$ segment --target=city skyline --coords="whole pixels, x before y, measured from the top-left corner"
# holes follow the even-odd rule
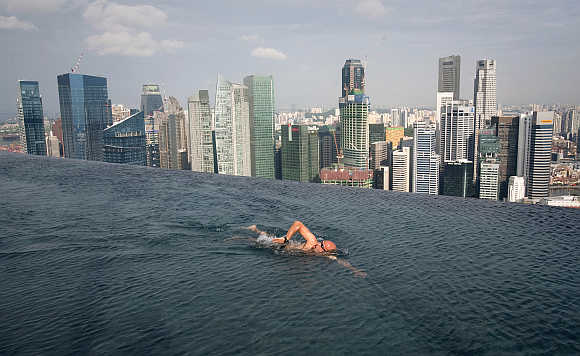
[[[271,75],[276,78],[277,109],[303,108],[310,106],[336,107],[336,88],[340,86],[341,76],[334,68],[344,63],[344,58],[359,58],[367,64],[367,95],[371,96],[375,106],[418,105],[435,106],[434,93],[437,87],[437,58],[457,54],[462,57],[461,87],[465,89],[461,98],[470,99],[474,76],[473,69],[477,59],[492,58],[498,62],[497,104],[551,103],[574,104],[578,102],[578,91],[572,83],[580,81],[575,65],[580,54],[580,46],[573,40],[580,27],[580,6],[573,2],[560,1],[550,4],[525,4],[521,2],[480,4],[468,3],[456,4],[455,19],[447,7],[428,3],[421,6],[372,0],[360,1],[351,6],[346,2],[277,2],[266,7],[255,2],[195,6],[176,1],[158,5],[138,5],[132,1],[99,1],[49,0],[41,2],[9,0],[0,6],[0,42],[6,51],[0,60],[4,80],[0,85],[0,113],[3,119],[15,116],[13,95],[17,79],[39,80],[45,115],[52,117],[58,112],[56,74],[64,73],[73,66],[80,53],[84,53],[79,72],[108,78],[109,96],[115,102],[138,108],[140,87],[146,83],[158,83],[167,95],[173,95],[183,102],[199,88],[208,88],[212,99],[215,94],[214,78],[219,71],[227,78],[242,78],[248,74]],[[158,23],[155,33],[150,33],[145,24]],[[346,28],[339,23],[347,17],[354,25]],[[42,57],[28,55],[33,47],[42,52]],[[347,48],[340,45],[344,40],[353,44]],[[194,39],[187,33],[199,33]],[[528,26],[530,19],[534,19],[534,26]],[[304,77],[312,85],[304,85]],[[191,68],[205,68],[197,72]],[[231,61],[233,52],[237,61]]]

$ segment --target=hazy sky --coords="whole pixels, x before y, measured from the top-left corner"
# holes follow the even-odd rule
[[[85,53],[79,73],[104,76],[109,79],[109,95],[113,102],[137,107],[142,83],[160,83],[167,95],[173,95],[184,105],[187,97],[200,87],[214,91],[218,71],[230,80],[239,82],[247,73],[274,75],[277,106],[281,109],[323,105],[335,107],[340,91],[340,70],[346,58],[367,58],[367,92],[374,106],[415,105],[435,105],[438,57],[454,54],[461,55],[461,96],[471,100],[476,59],[492,58],[497,60],[498,103],[503,104],[536,103],[580,103],[580,2],[552,0],[423,1],[355,0],[257,0],[207,1],[161,0],[148,2],[128,0],[0,0],[0,118],[15,113],[17,79],[39,80],[44,100],[45,115],[54,116],[59,110],[56,76],[70,70],[81,52]]]

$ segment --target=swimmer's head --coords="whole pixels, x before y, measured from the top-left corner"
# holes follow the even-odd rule
[[[328,240],[324,240],[319,243],[320,250],[323,252],[334,252],[337,250],[337,246],[332,241]]]

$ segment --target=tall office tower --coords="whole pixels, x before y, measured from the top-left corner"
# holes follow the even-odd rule
[[[473,162],[466,160],[459,160],[457,161],[453,161],[445,162],[443,168],[441,187],[442,195],[450,196],[469,197],[475,197],[475,188],[473,182]]]
[[[527,196],[532,199],[537,198],[547,198],[549,195],[550,169],[552,142],[553,118],[554,112],[534,112],[532,120],[529,152],[529,173],[526,184],[527,190]]]
[[[47,148],[45,139],[44,120],[42,102],[42,98],[39,91],[39,86],[37,81],[26,81],[20,80],[18,83],[17,106],[17,117],[18,121],[21,147],[23,152],[35,155],[47,155]]]
[[[147,166],[152,167],[160,167],[159,137],[159,125],[154,116],[153,115],[145,116],[146,149],[147,157]]]
[[[495,60],[489,59],[477,60],[476,75],[474,82],[475,123],[475,129],[481,129],[486,127],[490,124],[492,116],[496,116],[498,111],[496,93],[496,64]]]
[[[577,114],[575,108],[570,108],[565,114],[564,119],[563,121],[566,122],[565,138],[569,138],[577,132],[579,128],[580,124],[580,118]]]
[[[530,156],[531,135],[531,131],[533,116],[533,111],[528,113],[524,113],[520,115],[519,119],[517,159],[516,175],[525,178],[525,182],[527,187],[527,177],[529,176]]]
[[[413,160],[412,164],[413,170],[412,174],[413,188],[413,192],[435,195],[438,195],[439,191],[440,157],[436,152],[436,133],[435,126],[429,124],[424,121],[418,121],[414,123],[413,156]]]
[[[380,123],[376,124],[369,124],[369,143],[371,144],[374,142],[381,142],[386,141],[386,132],[385,127],[383,123]]]
[[[116,123],[104,130],[104,160],[105,162],[147,166],[146,141],[144,115],[142,110]]]
[[[400,125],[398,125],[405,128],[408,127],[408,111],[405,109],[401,109],[399,117]]]
[[[377,141],[370,144],[370,169],[376,170],[380,168],[380,166],[388,166],[388,143],[385,141]]]
[[[403,127],[401,120],[400,114],[400,110],[395,108],[396,109],[391,109],[391,126],[394,127]]]
[[[499,194],[498,199],[502,200],[507,197],[508,189],[508,181],[509,177],[517,175],[518,140],[519,130],[519,117],[511,116],[494,116],[491,121],[492,125],[496,130],[494,135],[498,137],[500,146],[498,155],[497,155],[499,162]]]
[[[300,125],[284,125],[281,127],[282,135],[282,179],[306,182],[313,182],[317,180],[319,170],[318,147],[318,129],[316,126]]]
[[[386,127],[385,130],[386,141],[392,143],[392,147],[395,151],[397,149],[401,139],[404,137],[404,128],[402,127]]]
[[[173,169],[183,170],[184,169],[189,169],[189,166],[187,158],[188,142],[188,125],[186,115],[183,109],[175,97],[170,96],[163,99],[164,104],[163,111],[167,114],[169,119],[174,121],[174,131],[171,131],[171,135],[175,135],[176,151],[177,159]],[[185,160],[180,157],[184,155],[187,156]]]
[[[460,94],[460,67],[461,59],[459,55],[453,55],[451,56],[439,58],[439,69],[438,88],[438,92],[453,92],[453,100],[459,100]]]
[[[383,190],[390,190],[390,167],[388,166],[380,166],[379,168],[374,170],[374,177],[373,188]]]
[[[60,143],[57,137],[54,135],[52,129],[47,137],[46,135],[46,138],[47,156],[54,157],[61,157],[60,152]]]
[[[109,103],[106,78],[72,73],[68,73],[57,76],[61,117],[62,117],[63,135],[64,157],[77,159],[103,161],[103,132],[110,117]]]
[[[105,121],[105,127],[108,127],[114,124],[112,113],[112,104],[110,99],[108,99],[107,102],[106,106]]]
[[[208,90],[200,90],[188,99],[188,110],[190,130],[190,163],[192,171],[210,173],[214,173],[214,152],[212,136],[213,125],[210,107],[209,96]]]
[[[249,114],[248,91],[247,87],[239,84],[235,84],[225,80],[220,76],[218,76],[215,106],[215,147],[217,159],[217,172],[221,174],[251,176],[250,145],[250,127]],[[274,170],[273,163],[273,151],[274,147],[272,142],[272,171]]]
[[[248,89],[250,132],[251,176],[273,179],[275,178],[274,151],[275,146],[274,137],[274,123],[275,101],[273,80],[272,76],[261,76],[251,75],[244,78],[243,83]]]
[[[500,152],[500,138],[496,134],[497,129],[495,127],[481,130],[478,145],[478,153],[479,175],[478,179],[479,185],[479,199],[498,200],[500,195],[499,183],[500,173],[500,160],[499,156]]]
[[[276,140],[275,147],[275,157],[274,155],[275,163],[275,179],[278,180],[282,180],[282,151],[281,142],[280,140]]]
[[[178,141],[175,134],[177,128],[175,115],[168,115],[167,113],[160,111],[154,111],[153,115],[159,131],[159,145],[160,167],[167,169],[178,170]]]
[[[435,119],[438,123],[441,117],[441,110],[442,106],[446,106],[447,104],[452,102],[455,99],[453,98],[454,94],[453,92],[438,92],[437,94],[436,111],[436,115]]]
[[[337,153],[338,141],[339,139],[336,135],[336,128],[333,126],[321,126],[318,131],[319,139],[319,157],[320,169],[330,167],[335,163],[337,163]]]
[[[142,86],[141,103],[141,111],[143,111],[145,116],[152,116],[154,111],[163,111],[163,101],[160,90],[159,85],[153,84],[146,84]]]
[[[509,202],[520,202],[524,199],[525,195],[525,184],[524,177],[512,176],[510,178],[509,176],[508,195],[507,197]]]
[[[365,69],[361,61],[357,59],[347,59],[342,69],[342,78],[341,97],[345,97],[346,95],[350,94],[352,90],[357,90],[364,94],[365,90]]]
[[[368,169],[369,153],[369,137],[368,114],[370,106],[370,102],[369,97],[354,89],[350,94],[339,99],[339,103],[341,122],[341,145],[344,157],[343,162],[345,166]]]
[[[410,177],[411,173],[411,150],[407,147],[403,147],[401,150],[393,152],[393,158],[390,177],[391,175],[392,189],[394,191],[407,192],[411,191]]]
[[[440,125],[441,130],[440,137],[440,146],[441,164],[448,162],[462,160],[473,160],[474,148],[474,107],[465,103],[465,101],[454,101],[442,106]]]

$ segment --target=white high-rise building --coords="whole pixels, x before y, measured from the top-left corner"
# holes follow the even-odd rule
[[[453,55],[451,56],[439,58],[438,92],[453,92],[453,100],[459,100],[460,94],[460,65],[461,59],[459,55]]]
[[[496,61],[491,59],[477,60],[476,71],[474,82],[475,123],[475,130],[485,128],[491,121],[491,117],[497,115],[496,73]]]
[[[247,86],[239,84],[235,84],[225,80],[220,76],[218,76],[216,92],[215,111],[215,141],[218,172],[220,174],[251,176],[251,171],[250,152],[249,107]]]
[[[439,153],[441,156],[441,166],[446,162],[453,162],[461,160],[466,160],[473,161],[474,135],[474,107],[463,100],[458,101],[454,100],[441,107],[440,130],[440,148]]]
[[[339,98],[339,102],[341,122],[341,145],[344,157],[343,161],[344,165],[350,167],[368,169],[369,161],[369,133],[368,114],[370,106],[370,102],[369,97],[363,94],[349,95]]]
[[[454,100],[453,97],[454,93],[452,92],[437,92],[436,112],[436,116],[435,118],[436,122],[439,122],[441,117],[441,107],[445,105],[446,105]]]
[[[190,140],[189,139],[190,149],[189,147],[191,171],[214,173],[214,153],[212,133],[214,126],[210,109],[209,94],[208,90],[200,90],[188,99],[189,134]]]
[[[410,148],[408,147],[404,147],[399,151],[393,152],[391,182],[392,180],[392,190],[395,191],[406,192],[410,192],[411,187],[410,182],[411,167],[410,165],[411,161]]]
[[[436,133],[434,125],[429,124],[424,121],[418,121],[414,123],[413,158],[413,192],[435,195],[438,195],[439,189],[439,179],[440,157],[436,152]]]
[[[481,167],[479,183],[479,199],[499,200],[499,163],[491,161],[485,161],[481,163]]]
[[[520,202],[524,199],[525,195],[525,182],[524,177],[514,176],[509,177],[508,194],[508,202]]]

